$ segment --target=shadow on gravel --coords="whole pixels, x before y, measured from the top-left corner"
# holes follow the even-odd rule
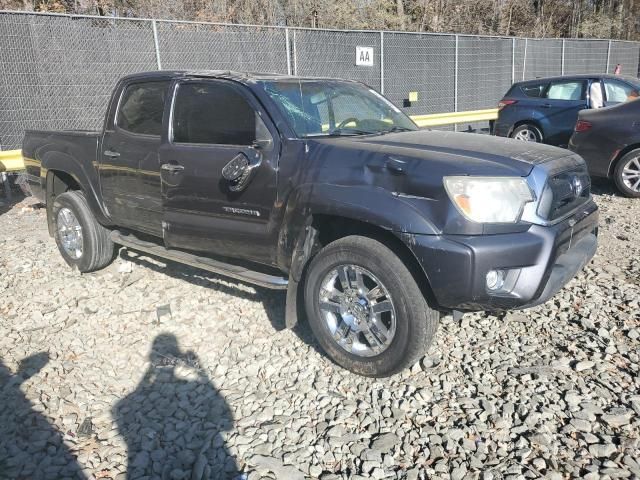
[[[591,190],[593,194],[601,195],[605,195],[622,196],[615,186],[613,182],[609,180],[601,178],[592,178],[592,183]]]
[[[0,193],[0,215],[4,214],[11,210],[14,206],[24,200],[25,196],[21,193],[13,191],[11,198],[7,199],[4,195],[4,193]]]
[[[119,253],[120,258],[145,267],[149,269],[190,283],[194,285],[213,289],[220,292],[244,299],[261,302],[272,326],[277,331],[285,329],[285,308],[286,292],[268,289],[249,284],[244,282],[193,267],[150,255],[146,253],[142,254],[122,248]],[[256,291],[254,292],[228,285],[222,282],[236,283],[248,286]],[[145,257],[153,258],[167,266],[162,266],[149,261]]]
[[[20,389],[21,384],[40,371],[49,361],[48,353],[42,352],[23,359],[16,374],[12,374],[6,365],[0,360],[0,478],[15,479],[49,479],[54,480],[62,478],[85,479],[80,466],[71,452],[64,443],[62,433],[40,413],[34,410],[33,405]]]
[[[171,334],[160,334],[155,338],[149,357],[150,364],[142,380],[135,390],[117,403],[112,412],[120,434],[126,440],[128,456],[127,478],[187,478],[198,480],[203,478],[232,479],[239,475],[236,462],[226,449],[221,433],[232,429],[234,421],[229,406],[213,385],[200,365],[197,355],[191,351],[182,351],[175,336]]]

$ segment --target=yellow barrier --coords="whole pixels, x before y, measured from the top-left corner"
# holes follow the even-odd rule
[[[0,151],[0,172],[12,172],[24,170],[25,166],[21,150],[10,150],[8,151]]]
[[[466,123],[495,120],[498,116],[498,109],[484,109],[486,110],[467,111],[448,113],[441,113],[425,115],[412,115],[411,117],[416,124],[421,127],[425,127],[449,125],[461,123]]]

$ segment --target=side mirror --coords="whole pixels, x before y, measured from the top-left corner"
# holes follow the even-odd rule
[[[261,160],[259,158],[254,164],[250,163],[249,159],[243,153],[239,153],[228,163],[222,168],[222,177],[229,183],[228,187],[230,191],[235,192],[241,191],[248,185],[255,170],[261,164]]]
[[[235,182],[239,180],[247,169],[249,165],[249,161],[247,157],[243,154],[239,154],[223,167],[222,172],[222,177],[226,180],[230,182]]]

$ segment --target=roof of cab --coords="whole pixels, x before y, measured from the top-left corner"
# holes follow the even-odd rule
[[[334,80],[347,81],[351,82],[351,80],[326,77],[313,77],[291,76],[285,74],[260,72],[246,72],[227,70],[161,70],[157,71],[142,72],[128,75],[122,79],[127,80],[142,78],[215,78],[228,79],[243,82],[255,80]]]

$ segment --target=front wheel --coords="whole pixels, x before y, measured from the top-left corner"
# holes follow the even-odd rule
[[[115,247],[109,236],[109,231],[98,222],[89,207],[83,193],[78,191],[70,191],[61,194],[55,198],[52,210],[55,228],[55,241],[62,256],[69,265],[84,273],[100,269],[111,263],[115,255]]]
[[[526,124],[525,125],[521,125],[514,129],[510,136],[510,137],[515,140],[536,143],[540,143],[544,140],[542,134],[538,128],[532,125]]]
[[[636,149],[623,156],[617,163],[614,173],[614,180],[617,187],[624,196],[634,198],[640,198],[640,149]]]
[[[332,242],[318,253],[309,266],[305,288],[305,305],[310,325],[323,350],[338,364],[354,373],[375,377],[389,376],[416,362],[425,353],[432,341],[439,321],[439,313],[429,307],[414,277],[405,265],[390,249],[380,242],[366,237],[350,236]]]

